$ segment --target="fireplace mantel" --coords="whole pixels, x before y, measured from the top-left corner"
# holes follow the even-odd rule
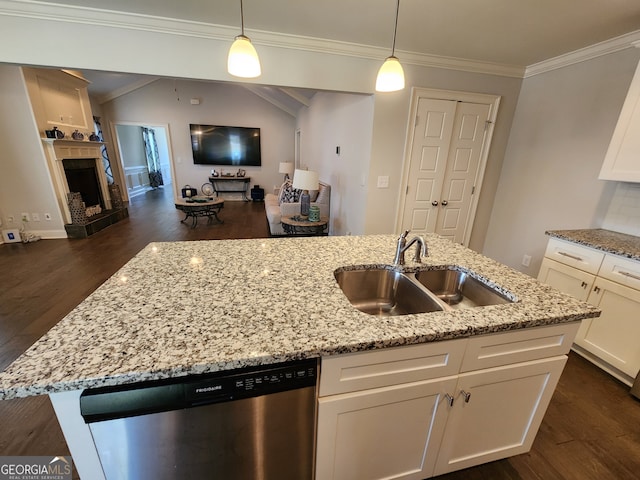
[[[65,223],[71,223],[71,217],[67,202],[67,194],[69,190],[63,164],[63,159],[93,159],[95,162],[101,193],[107,209],[112,209],[107,180],[102,163],[102,157],[101,146],[105,143],[101,142],[64,139],[58,139],[42,138],[49,168],[51,175],[56,196],[61,211],[65,219]]]

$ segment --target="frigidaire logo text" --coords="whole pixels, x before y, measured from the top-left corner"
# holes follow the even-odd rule
[[[211,386],[200,388],[198,388],[194,391],[197,393],[206,393],[214,391],[221,390],[223,386],[219,385],[214,385],[216,386]]]

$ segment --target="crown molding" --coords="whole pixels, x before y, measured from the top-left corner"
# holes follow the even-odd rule
[[[72,23],[184,36],[231,42],[238,33],[238,27],[191,21],[78,6],[47,3],[34,0],[0,0],[0,16],[11,16],[65,23]],[[383,61],[389,54],[388,48],[384,48],[339,41],[256,30],[245,29],[253,44],[278,48],[369,59]],[[397,55],[404,63],[418,66],[449,69],[503,76],[522,78],[524,71],[523,67],[467,60],[466,59],[428,55],[405,51],[397,51]]]
[[[575,51],[562,55],[528,66],[523,77],[526,78],[578,63],[586,61],[605,55],[623,50],[632,47],[640,48],[640,30],[637,30]]]
[[[223,41],[231,43],[238,33],[238,27],[109,10],[78,6],[47,3],[35,0],[0,0],[0,16],[12,16],[45,20],[53,22],[70,23],[134,30]],[[397,51],[397,55],[404,65],[446,69],[518,78],[526,78],[628,48],[632,46],[640,47],[640,30],[617,37],[525,67],[424,54],[406,51]],[[376,60],[382,62],[389,54],[389,49],[360,44],[318,38],[247,29],[246,32],[254,45]]]

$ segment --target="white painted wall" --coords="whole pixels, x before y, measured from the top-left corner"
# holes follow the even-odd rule
[[[628,49],[529,78],[524,81],[509,140],[483,253],[497,260],[533,276],[537,275],[547,241],[545,230],[601,227],[616,189],[616,182],[598,180],[598,175],[629,86],[640,56],[640,49]],[[525,253],[532,256],[530,267],[526,268],[520,264]]]
[[[168,124],[167,136],[170,140],[175,176],[173,183],[175,193],[187,184],[199,190],[207,181],[213,167],[219,171],[220,167],[193,164],[189,124],[199,124],[259,127],[261,132],[262,167],[244,167],[251,179],[251,186],[256,184],[268,186],[281,183],[281,176],[278,172],[279,161],[293,161],[295,119],[283,111],[238,85],[195,81],[161,79],[102,105],[103,120],[113,124],[132,122],[138,124],[153,125]],[[190,98],[200,98],[200,105],[194,105],[190,103]],[[223,167],[225,171],[232,171],[231,167]]]
[[[142,127],[130,125],[116,125],[118,140],[122,162],[125,168],[130,167],[138,167],[147,165],[146,161],[143,138],[142,137]]]
[[[369,233],[390,233],[394,231],[399,199],[406,189],[401,184],[402,164],[405,146],[411,94],[410,87],[400,92],[375,95],[372,154],[369,174],[365,231]],[[488,158],[482,192],[479,201],[469,247],[477,251],[481,251],[502,166],[502,162],[520,89],[521,80],[512,78],[432,68],[422,68],[409,65],[405,67],[406,84],[410,86],[500,95],[501,99],[491,147]],[[389,188],[377,188],[377,176],[389,176]]]
[[[26,226],[27,230],[44,238],[66,238],[63,222],[47,167],[42,145],[20,69],[14,66],[0,65],[0,213],[2,217],[2,228],[18,228],[22,226],[21,213],[39,213],[40,222],[32,221]],[[44,220],[44,213],[50,213],[52,217],[51,221]],[[8,222],[8,216],[14,216],[15,222]]]
[[[301,109],[298,119],[298,126],[301,135],[300,152],[301,165],[319,173],[320,180],[331,185],[331,210],[330,231],[332,235],[365,234],[364,224],[367,206],[366,200],[369,163],[371,148],[374,98],[370,95],[319,92],[314,95],[308,108]],[[336,154],[336,147],[340,147],[340,153]]]

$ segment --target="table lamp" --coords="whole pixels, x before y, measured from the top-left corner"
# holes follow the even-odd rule
[[[300,215],[303,217],[309,217],[310,199],[309,190],[319,190],[319,174],[316,172],[296,169],[294,174],[292,187],[303,191],[300,197],[301,208]]]
[[[284,181],[285,181],[289,180],[291,176],[294,172],[294,164],[291,162],[280,162],[279,165],[279,173],[283,173],[284,175]]]

